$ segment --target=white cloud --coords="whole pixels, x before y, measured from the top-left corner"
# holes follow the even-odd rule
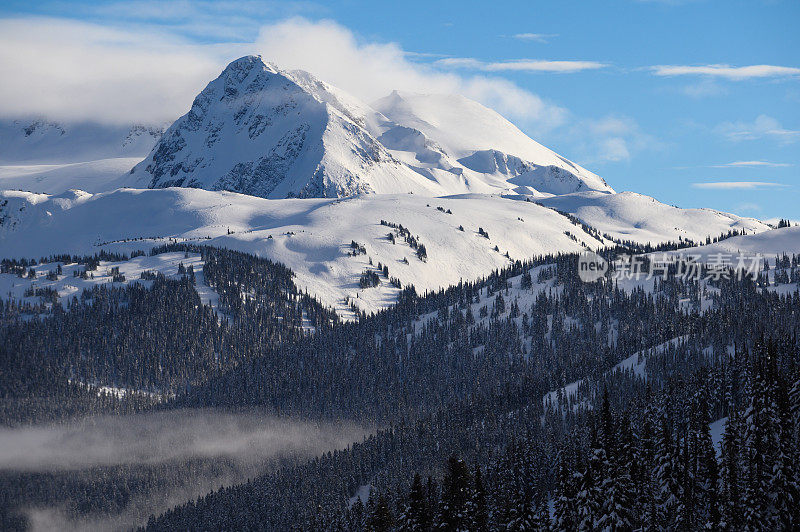
[[[491,72],[512,71],[566,73],[573,73],[588,70],[593,70],[605,68],[607,64],[591,61],[561,61],[539,60],[514,60],[494,62],[486,62],[471,58],[444,58],[435,63],[440,66],[450,68],[463,68]]]
[[[233,59],[254,52],[286,69],[301,68],[369,103],[395,89],[423,93],[457,93],[476,100],[506,116],[533,137],[565,147],[565,156],[588,163],[628,161],[640,151],[658,146],[657,141],[640,130],[635,121],[625,117],[609,117],[588,121],[502,77],[502,71],[515,70],[567,72],[604,67],[601,63],[574,61],[514,61],[486,64],[473,59],[449,57],[449,61],[423,62],[397,44],[363,39],[336,22],[292,18],[261,26],[256,37],[248,41],[200,45],[175,28],[177,23],[191,24],[193,20],[152,24],[130,24],[128,28],[50,18],[0,19],[0,66],[5,75],[0,87],[0,118],[40,115],[56,120],[74,121],[85,120],[112,123],[164,123],[187,111],[195,95]],[[468,67],[477,72],[455,71],[453,66]]]
[[[106,122],[161,122],[175,117],[188,109],[194,96],[224,65],[225,57],[235,53],[235,46],[200,46],[156,32],[130,31],[62,19],[28,18],[0,20],[0,65],[4,78],[0,86],[0,117],[42,115],[61,120],[94,120]]]
[[[770,65],[753,65],[738,67],[721,64],[713,64],[711,65],[692,66],[682,65],[657,65],[650,68],[653,73],[660,76],[698,75],[720,77],[735,80],[740,80],[754,78],[796,76],[800,75],[800,68]]]
[[[559,36],[556,34],[551,34],[529,33],[519,33],[512,36],[514,38],[520,40],[526,41],[530,41],[542,43],[548,43],[551,38]]]
[[[720,168],[743,167],[788,167],[793,165],[786,163],[775,163],[764,161],[734,161],[734,162],[716,165],[709,166],[712,168]]]
[[[262,26],[254,42],[219,44],[195,44],[189,39],[176,37],[171,25],[133,26],[129,29],[50,18],[0,19],[0,67],[4,73],[0,87],[0,117],[40,115],[59,120],[91,120],[105,122],[161,122],[174,119],[189,108],[195,95],[233,59],[249,53],[258,53],[282,67],[304,69],[368,102],[388,94],[395,89],[419,92],[458,93],[481,102],[539,134],[562,124],[567,111],[505,79],[486,75],[463,75],[416,62],[398,44],[363,41],[346,28],[331,21],[312,22],[300,17]]]
[[[771,188],[784,188],[788,186],[783,184],[771,182],[747,181],[729,181],[727,182],[706,182],[692,183],[692,188],[709,189],[722,189],[726,190],[733,189],[746,189],[750,190],[754,189]]]
[[[800,130],[792,130],[784,128],[779,121],[772,117],[761,114],[752,122],[726,122],[718,125],[715,129],[717,133],[722,135],[733,141],[754,140],[762,138],[769,138],[778,141],[779,143],[786,144],[800,140]]]
[[[541,132],[564,123],[565,110],[505,79],[481,75],[465,76],[436,68],[439,62],[428,65],[410,61],[405,51],[395,43],[362,42],[348,29],[332,21],[313,22],[300,18],[294,18],[272,25],[263,27],[255,44],[256,49],[267,59],[276,61],[281,67],[306,69],[320,78],[368,102],[389,94],[394,89],[427,93],[458,93],[481,102],[523,125],[529,125]]]

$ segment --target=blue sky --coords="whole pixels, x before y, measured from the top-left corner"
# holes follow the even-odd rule
[[[148,101],[159,119],[184,112],[199,89],[225,62],[245,53],[260,53],[282,66],[303,67],[365,99],[380,96],[390,82],[410,90],[455,90],[495,107],[538,141],[600,174],[617,190],[634,190],[682,207],[709,207],[761,218],[800,216],[800,1],[646,1],[628,0],[597,2],[398,2],[125,2],[2,2],[0,15],[0,62],[27,82],[0,88],[0,116],[20,111],[50,113],[68,96],[75,114],[121,120]],[[82,102],[80,83],[61,70],[72,61],[93,88]],[[34,67],[42,55],[59,58],[57,63]],[[108,78],[125,80],[122,89]],[[110,48],[117,60],[104,55]]]

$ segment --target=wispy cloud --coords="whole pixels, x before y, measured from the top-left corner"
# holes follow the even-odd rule
[[[192,500],[222,485],[232,485],[274,470],[284,459],[300,460],[345,447],[352,442],[361,440],[370,431],[349,422],[328,423],[288,418],[271,418],[258,411],[230,411],[211,409],[183,409],[154,413],[99,417],[55,425],[36,425],[13,428],[0,428],[0,473],[50,474],[54,472],[82,475],[99,467],[135,467],[143,472],[158,471],[161,464],[196,464],[197,467],[185,468],[185,474],[174,469],[169,482],[149,490],[132,490],[124,505],[103,512],[73,513],[56,503],[16,508],[28,519],[33,530],[129,530],[142,526],[147,515],[160,513],[187,500]]]
[[[519,40],[536,42],[541,43],[548,43],[550,39],[558,36],[558,34],[527,33],[516,33],[512,37]]]
[[[794,165],[786,163],[776,163],[764,161],[736,161],[728,163],[708,166],[711,168],[726,168],[749,167],[789,167]]]
[[[478,70],[489,72],[514,71],[562,73],[573,73],[588,70],[594,70],[608,67],[605,63],[589,61],[555,60],[530,60],[526,59],[490,62],[486,62],[473,58],[445,58],[435,62],[439,66],[449,68],[458,68]]]
[[[263,24],[283,18],[304,15],[320,17],[330,13],[330,9],[318,3],[308,1],[240,0],[173,0],[169,2],[154,0],[128,0],[104,3],[94,2],[79,2],[65,3],[55,10],[68,17],[78,15],[87,21],[124,23],[129,26],[155,24],[169,29],[171,33],[199,38],[204,42],[250,42]]]
[[[223,46],[198,45],[155,28],[132,30],[55,18],[0,19],[0,62],[3,72],[3,81],[0,85],[0,116],[11,117],[42,115],[57,120],[84,120],[117,123],[142,122],[157,123],[172,119],[188,110],[194,96],[220,69],[230,56],[242,55],[237,45]]]
[[[761,114],[752,122],[725,122],[718,125],[715,129],[717,133],[722,135],[733,141],[754,140],[762,138],[770,138],[784,144],[795,142],[800,140],[800,130],[793,130],[783,127],[780,122],[776,119],[767,115]]]
[[[695,75],[719,77],[735,80],[776,77],[796,76],[800,75],[800,68],[771,65],[753,65],[737,67],[723,64],[713,64],[696,66],[682,65],[657,65],[649,68],[657,76],[672,76]]]
[[[286,418],[268,418],[257,412],[235,413],[212,409],[184,410],[179,414],[170,411],[122,416],[112,416],[62,425],[41,425],[18,428],[0,428],[0,471],[11,470],[41,471],[58,470],[76,470],[90,467],[126,464],[153,464],[188,458],[228,458],[241,461],[258,461],[282,454],[299,453],[312,456],[323,450],[343,447],[367,433],[364,429],[350,423],[324,423]],[[148,438],[136,438],[141,433],[147,434]]]
[[[779,188],[786,188],[788,185],[772,182],[748,181],[728,181],[726,182],[704,182],[692,183],[692,188],[705,189],[728,190],[739,189],[748,189]]]
[[[369,41],[363,39],[347,28],[333,21],[312,21],[297,17],[263,27],[252,47],[265,58],[274,61],[282,68],[303,69],[367,102],[383,97],[395,89],[423,93],[451,93],[464,95],[496,110],[521,126],[530,129],[532,134],[539,134],[564,124],[566,110],[550,102],[506,79],[484,73],[459,73],[443,67],[440,62],[426,63],[412,61],[398,43]]]

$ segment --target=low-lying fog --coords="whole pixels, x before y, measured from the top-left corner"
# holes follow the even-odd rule
[[[226,473],[210,475],[206,478],[191,478],[165,493],[135,494],[127,508],[119,515],[88,516],[73,521],[58,506],[43,507],[32,504],[18,510],[27,514],[34,530],[67,529],[117,529],[143,525],[149,514],[158,514],[171,507],[225,485],[244,481],[273,467],[283,458],[307,458],[360,441],[368,431],[351,423],[325,423],[263,416],[254,411],[234,412],[211,409],[195,409],[133,415],[100,417],[69,424],[46,425],[0,430],[0,471],[79,473],[90,468],[126,465],[152,466],[162,463],[196,459],[217,459],[227,462]]]

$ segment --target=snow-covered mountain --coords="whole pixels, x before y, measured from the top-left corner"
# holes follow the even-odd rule
[[[771,229],[763,222],[706,209],[680,209],[632,192],[616,193],[603,179],[538,144],[497,113],[461,96],[424,95],[395,92],[369,106],[302,71],[283,71],[254,55],[235,60],[197,96],[189,112],[172,124],[156,142],[160,129],[62,125],[43,121],[0,129],[0,137],[11,139],[10,165],[0,166],[0,188],[29,190],[0,192],[0,257],[36,257],[59,253],[93,254],[102,249],[131,252],[175,239],[243,250],[283,263],[296,272],[299,285],[346,315],[353,303],[367,312],[387,307],[395,301],[399,289],[386,279],[377,287],[361,290],[358,278],[381,263],[402,285],[413,284],[420,290],[431,290],[483,276],[515,259],[527,259],[539,254],[582,251],[625,241],[657,243],[687,238],[698,242],[734,230],[758,233]],[[575,218],[600,232],[587,232]],[[417,254],[419,244],[425,245],[426,257]]]
[[[388,118],[384,133],[379,138],[399,158],[421,171],[436,175],[438,181],[447,182],[440,172],[447,171],[462,176],[466,187],[475,191],[494,191],[510,189],[519,194],[560,194],[589,190],[614,192],[603,179],[534,141],[498,113],[462,96],[454,95],[424,95],[394,91],[391,95],[373,103],[373,107]]]
[[[341,199],[326,198],[269,200],[235,193],[179,188],[151,190],[123,189],[101,194],[69,192],[54,196],[8,191],[0,193],[0,248],[4,257],[38,257],[58,253],[93,254],[102,249],[128,252],[151,247],[174,239],[246,251],[284,263],[296,273],[298,285],[346,315],[350,309],[344,298],[351,298],[362,309],[372,311],[394,304],[399,290],[385,278],[377,288],[359,289],[359,278],[366,268],[375,271],[379,262],[388,266],[389,276],[399,279],[403,285],[414,284],[419,291],[438,289],[468,279],[476,279],[510,263],[510,259],[525,259],[557,250],[578,251],[603,245],[564,216],[534,203],[486,195],[434,198],[405,194],[362,195]],[[427,251],[424,260],[394,227],[381,224],[381,220],[406,228]],[[352,247],[352,241],[363,247],[363,252]],[[394,243],[387,235],[395,234]]]
[[[39,118],[37,119],[0,121],[0,165],[58,165],[116,158],[141,158],[151,151],[163,132],[163,127],[156,125],[130,124],[124,125],[107,125],[96,123],[62,123]]]
[[[533,141],[503,117],[481,105],[459,96],[393,94],[377,102],[374,108],[302,71],[283,71],[255,56],[246,56],[233,62],[197,96],[190,111],[175,122],[165,133],[148,157],[132,170],[130,186],[158,188],[173,186],[234,191],[266,198],[307,197],[340,197],[363,193],[414,193],[433,196],[473,192],[526,194],[538,197],[587,190],[614,192],[602,179]]]
[[[120,178],[151,151],[163,132],[163,126],[134,124],[124,125],[108,125],[96,123],[63,123],[40,119],[18,120],[0,121],[0,189],[15,189],[56,194],[75,188],[95,192],[121,187]]]

